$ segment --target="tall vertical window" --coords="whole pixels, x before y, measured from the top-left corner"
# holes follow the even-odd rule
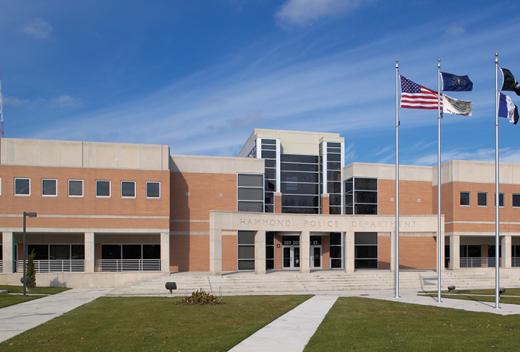
[[[342,164],[341,166],[342,156],[341,143],[333,142],[327,142],[325,151],[324,143],[320,144],[320,183],[324,182],[322,174],[326,169],[327,175],[327,192],[329,195],[330,214],[341,214],[341,199],[342,195],[341,184],[341,172]],[[325,185],[319,185],[323,188]],[[324,164],[326,159],[326,165]]]
[[[378,183],[376,178],[365,178],[355,177],[345,181],[345,214],[362,214],[377,215],[378,211]]]
[[[478,206],[481,207],[486,207],[487,205],[487,193],[483,192],[479,192],[477,196],[478,198]]]
[[[275,233],[273,232],[266,232],[266,270],[270,270],[274,269],[274,259],[275,255],[274,244],[274,239]]]
[[[146,196],[147,198],[156,199],[160,198],[160,182],[153,182],[150,181],[146,182]]]
[[[106,198],[110,197],[111,193],[111,185],[110,181],[106,180],[97,180],[96,183],[96,196],[99,197]]]
[[[263,175],[259,174],[238,174],[238,211],[263,212],[264,208],[264,198],[263,179]]]
[[[333,269],[338,269],[342,268],[342,237],[341,233],[332,232],[334,233],[330,233],[330,268]]]
[[[261,145],[256,147],[257,152],[260,153],[260,157],[264,159],[265,165],[265,185],[264,196],[265,212],[274,212],[274,193],[276,192],[277,176],[276,168],[277,160],[277,146],[276,139],[261,139]]]
[[[124,198],[135,198],[136,196],[136,185],[135,181],[122,181],[121,184],[121,197]]]
[[[282,212],[287,213],[306,213],[315,214],[319,213],[320,202],[319,171],[319,156],[315,155],[307,155],[281,154],[281,181],[282,203]]]
[[[29,178],[15,178],[15,195],[18,196],[30,196],[31,192],[31,182]]]
[[[238,231],[238,251],[237,255],[238,261],[238,270],[255,270],[254,253],[254,243],[255,231]]]
[[[55,179],[42,179],[42,196],[49,197],[53,197],[57,196],[57,180]]]
[[[499,206],[502,207],[504,206],[504,193],[499,193]],[[494,206],[496,206],[496,192],[494,195]]]
[[[83,180],[68,180],[68,196],[71,197],[83,197]]]
[[[470,192],[460,192],[460,206],[470,206]]]

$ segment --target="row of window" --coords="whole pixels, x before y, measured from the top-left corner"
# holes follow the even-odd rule
[[[14,179],[14,196],[31,196],[31,178],[18,177]],[[58,179],[41,179],[41,195],[44,197],[56,197],[58,194]],[[67,192],[69,197],[84,197],[84,180],[78,179],[69,179]],[[96,180],[96,197],[103,198],[110,198],[112,194],[111,189],[111,180]],[[136,198],[136,181],[121,181],[121,198]],[[160,197],[160,182],[154,181],[146,181],[146,198],[156,199]],[[0,180],[0,193],[1,191],[1,178]]]
[[[468,207],[471,206],[471,192],[460,192],[459,201],[460,206],[464,206]],[[477,205],[480,207],[487,207],[488,203],[488,194],[485,192],[477,192]],[[512,207],[520,207],[520,194],[512,194]],[[499,206],[502,207],[504,206],[504,193],[499,193]],[[495,198],[495,194],[493,194],[493,205],[497,204],[496,203]]]

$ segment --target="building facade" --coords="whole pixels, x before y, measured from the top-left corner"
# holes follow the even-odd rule
[[[325,133],[255,129],[236,157],[170,155],[169,146],[83,142],[49,141],[4,138],[0,140],[0,217],[2,278],[19,275],[23,256],[22,215],[23,211],[35,211],[39,216],[28,220],[27,244],[29,253],[33,253],[38,274],[63,273],[60,277],[109,273],[114,277],[123,273],[200,271],[215,273],[250,271],[256,272],[334,270],[349,272],[362,269],[393,270],[395,185],[393,165],[364,163],[354,163],[345,167],[345,140],[338,133]],[[442,165],[442,194],[444,263],[448,270],[494,266],[494,164],[471,161],[448,161]],[[432,270],[436,267],[437,197],[436,168],[423,166],[401,166],[400,193],[401,204],[400,263],[402,269]],[[507,269],[520,266],[520,165],[502,164],[501,169],[501,266]]]

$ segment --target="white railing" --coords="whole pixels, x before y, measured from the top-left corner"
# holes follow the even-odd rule
[[[108,272],[136,271],[161,271],[161,259],[101,259],[96,261],[97,271]]]
[[[0,260],[0,273],[4,272],[3,271],[3,262],[4,261]]]
[[[35,273],[58,272],[84,272],[84,259],[73,259],[71,260],[34,260]],[[17,260],[17,272],[23,272],[23,260]]]
[[[512,257],[512,267],[520,267],[520,257]]]
[[[469,268],[490,267],[494,267],[496,262],[495,261],[495,257],[460,257],[460,267],[463,268]]]

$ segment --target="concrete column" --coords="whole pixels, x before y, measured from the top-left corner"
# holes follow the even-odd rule
[[[222,274],[222,255],[221,234],[221,230],[217,228],[210,227],[210,274]]]
[[[446,270],[445,265],[445,234],[444,230],[442,230],[441,237],[441,271],[445,271]]]
[[[452,234],[450,237],[450,256],[449,269],[453,270],[460,269],[460,236],[458,235]]]
[[[309,273],[310,271],[310,232],[308,231],[302,231],[300,235],[300,272],[305,273]]]
[[[84,233],[84,271],[87,272],[94,272],[95,270],[95,234],[92,232],[91,232]]]
[[[355,271],[355,232],[345,232],[344,235],[344,262],[345,272],[350,273]]]
[[[501,237],[502,256],[501,261],[502,268],[506,268],[508,269],[512,267],[512,236],[510,235],[505,235]]]
[[[395,259],[395,248],[396,242],[395,231],[392,231],[390,234],[390,252],[389,256],[390,260],[390,271],[393,272],[395,271],[396,262]]]
[[[14,267],[13,263],[14,259],[14,237],[12,232],[3,232],[2,235],[3,269],[3,273],[14,273]]]
[[[258,230],[255,235],[255,241],[254,245],[255,251],[255,272],[258,274],[266,274],[266,232],[263,230]]]
[[[170,272],[170,235],[169,231],[167,232],[162,232],[160,235],[160,247],[161,271],[164,272]]]

